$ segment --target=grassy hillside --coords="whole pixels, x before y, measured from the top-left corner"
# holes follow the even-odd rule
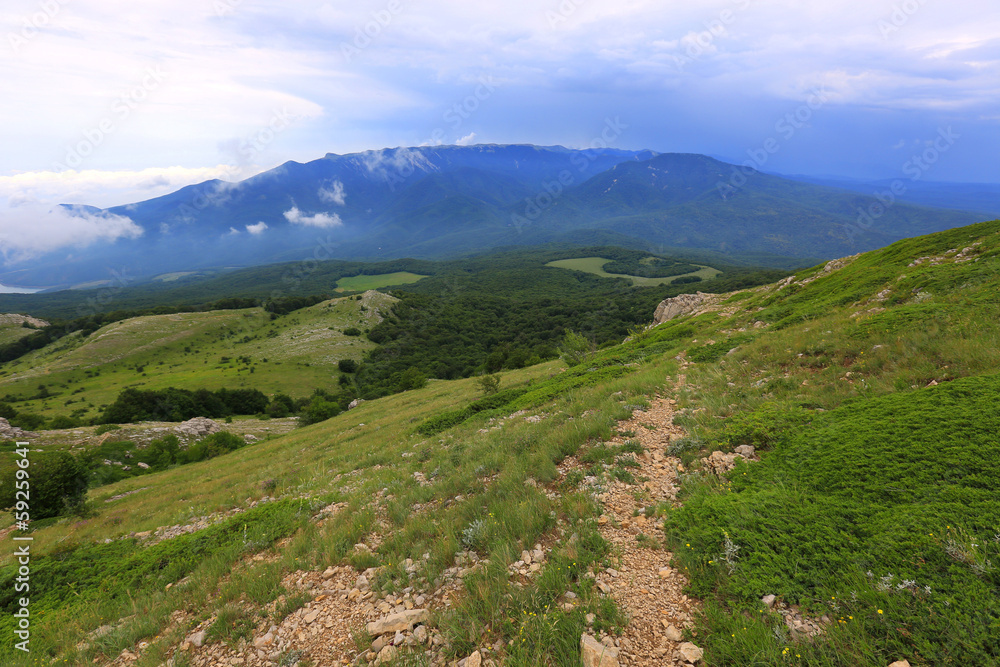
[[[32,329],[26,329],[19,324],[5,323],[0,320],[0,345],[15,341],[31,333]]]
[[[75,334],[3,366],[0,372],[0,397],[19,411],[46,415],[72,415],[85,420],[96,416],[103,405],[111,403],[123,388],[161,389],[167,387],[187,389],[256,388],[268,394],[283,392],[296,397],[307,395],[313,388],[336,385],[340,359],[358,360],[375,345],[362,335],[345,335],[345,329],[369,330],[391,306],[393,298],[372,291],[360,299],[352,296],[329,300],[275,319],[261,308],[139,317],[111,324],[84,338]]]
[[[46,326],[47,322],[28,316],[11,313],[0,313],[0,347],[9,343],[14,342],[32,333],[36,327],[41,327]]]
[[[429,645],[402,649],[391,664],[428,664],[480,654],[495,665],[578,665],[581,633],[617,638],[621,654],[676,658],[680,638],[702,646],[706,664],[883,665],[905,658],[915,665],[996,664],[998,657],[1000,490],[997,485],[1000,337],[1000,221],[898,242],[885,249],[807,269],[777,283],[713,297],[698,312],[634,334],[629,341],[586,355],[576,367],[555,361],[503,373],[500,392],[483,396],[478,380],[432,381],[426,387],[367,402],[331,419],[217,458],[91,490],[89,514],[50,521],[33,532],[32,656],[0,643],[6,662],[19,666],[47,660],[109,665],[128,651],[135,665],[201,665],[208,659],[256,661],[255,640],[272,663],[324,664],[375,658],[363,623],[410,604],[428,608]],[[0,606],[14,610],[10,539],[0,545]],[[646,573],[669,584],[670,603],[649,593]],[[655,408],[668,398],[677,402],[669,424],[655,420]],[[660,565],[645,573],[631,569],[637,554]],[[0,619],[0,642],[11,642],[12,617]],[[185,643],[197,630],[206,630],[204,649]],[[338,632],[322,632],[307,619],[325,618]],[[677,625],[683,635],[669,640],[660,619]],[[372,593],[350,591],[364,572]],[[816,637],[790,629],[794,619],[817,631]],[[530,572],[522,551],[543,554]],[[635,508],[625,515],[616,504],[624,497]],[[287,643],[267,644],[270,627]]]

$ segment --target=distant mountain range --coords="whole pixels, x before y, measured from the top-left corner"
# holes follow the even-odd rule
[[[291,162],[238,183],[210,180],[155,199],[112,208],[66,207],[76,213],[125,215],[144,230],[141,237],[94,245],[67,258],[65,251],[34,259],[28,266],[7,266],[0,274],[0,283],[23,286],[69,286],[124,275],[132,279],[212,267],[251,266],[269,262],[326,259],[442,258],[504,246],[550,243],[613,244],[667,253],[679,250],[706,250],[737,257],[829,258],[877,248],[904,237],[921,235],[983,220],[981,213],[929,208],[896,201],[880,203],[873,195],[765,174],[700,155],[605,149],[577,150],[526,145],[481,145],[399,148],[325,157],[303,164]]]

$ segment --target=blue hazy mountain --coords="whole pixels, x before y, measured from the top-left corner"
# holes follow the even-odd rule
[[[136,279],[171,272],[287,261],[335,258],[369,260],[402,257],[440,258],[498,247],[558,242],[588,244],[613,239],[620,244],[653,249],[688,248],[737,255],[778,255],[788,257],[834,257],[883,246],[901,238],[977,222],[981,214],[923,207],[897,201],[880,204],[872,195],[755,172],[700,155],[605,149],[580,150],[526,145],[480,145],[397,148],[343,155],[331,154],[307,163],[289,162],[238,183],[211,180],[147,201],[104,210],[72,206],[77,210],[126,216],[143,229],[141,237],[94,245],[69,257],[64,251],[33,260],[28,266],[5,266],[0,282],[18,285],[71,285],[123,275]]]

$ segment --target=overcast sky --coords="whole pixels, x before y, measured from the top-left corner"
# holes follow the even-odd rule
[[[236,0],[5,0],[0,11],[0,246],[28,245],[42,225],[52,225],[52,242],[79,243],[88,238],[132,233],[121,220],[69,226],[50,206],[62,202],[107,206],[145,199],[209,178],[238,179],[284,162],[375,148],[440,143],[528,143],[588,147],[611,117],[626,127],[616,141],[623,148],[703,153],[779,173],[881,178],[901,177],[905,164],[945,131],[955,138],[923,176],[927,180],[1000,181],[1000,15],[993,0],[700,0],[511,0],[487,3],[452,0],[355,0],[351,2]]]

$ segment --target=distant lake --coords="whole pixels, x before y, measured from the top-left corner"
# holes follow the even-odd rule
[[[33,294],[42,290],[35,288],[28,288],[12,287],[0,284],[0,293],[28,294]]]

